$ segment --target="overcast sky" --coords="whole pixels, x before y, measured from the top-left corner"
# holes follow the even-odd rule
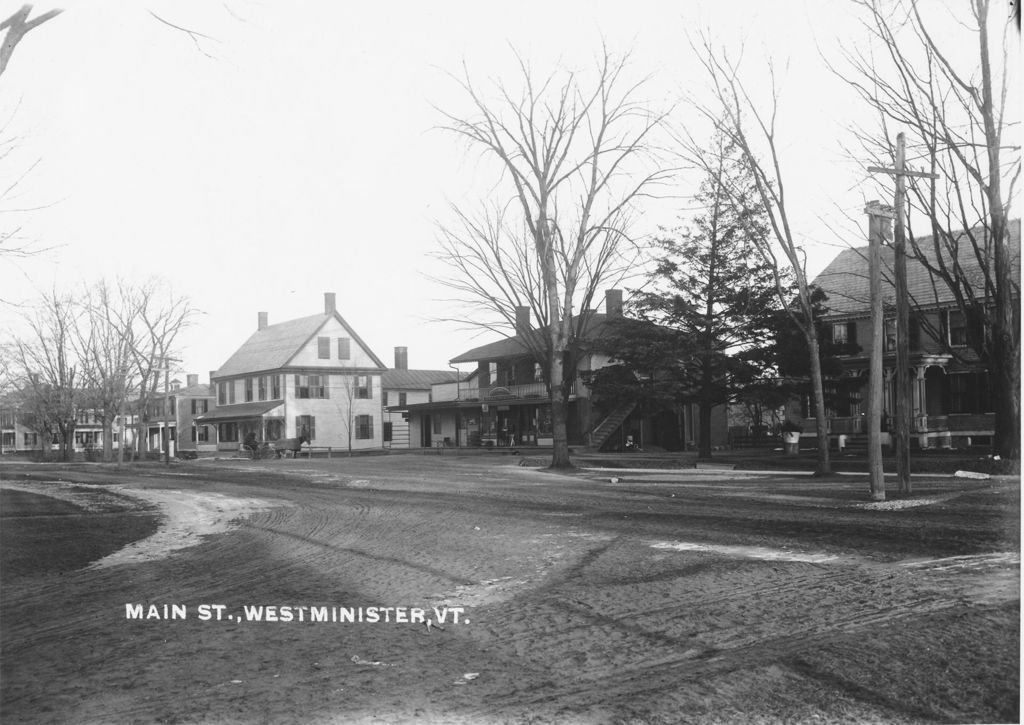
[[[517,82],[511,46],[540,72],[591,67],[603,40],[614,53],[632,51],[631,72],[650,78],[642,93],[655,108],[669,108],[704,83],[685,36],[705,27],[718,42],[735,50],[745,41],[745,64],[754,78],[771,56],[782,69],[782,150],[800,236],[808,242],[811,273],[821,270],[843,242],[862,243],[846,215],[859,222],[864,202],[880,192],[840,148],[845,125],[859,114],[851,95],[825,69],[819,56],[856,31],[850,3],[837,0],[698,2],[391,2],[152,1],[96,2],[74,0],[63,14],[25,36],[0,83],[0,112],[17,147],[0,168],[4,188],[19,180],[0,215],[6,229],[19,227],[22,238],[52,250],[28,260],[2,262],[3,300],[26,303],[54,285],[62,289],[100,278],[164,276],[205,314],[181,342],[185,371],[205,374],[219,367],[256,327],[257,311],[269,311],[271,323],[318,313],[326,290],[336,292],[340,312],[380,358],[391,364],[393,346],[407,346],[413,368],[444,368],[450,358],[489,339],[430,319],[452,314],[436,300],[445,293],[425,277],[436,242],[436,224],[450,218],[449,203],[480,201],[501,193],[486,167],[456,139],[437,129],[440,108],[458,113],[467,108],[466,98],[449,75],[465,66],[475,80]],[[639,211],[637,232],[672,223],[674,200],[664,199]],[[194,41],[150,14],[209,36]],[[7,17],[21,2],[0,4],[0,16]],[[681,103],[673,119],[685,124],[688,109]],[[6,304],[0,316],[11,322],[18,310]],[[36,14],[56,5],[39,1]]]

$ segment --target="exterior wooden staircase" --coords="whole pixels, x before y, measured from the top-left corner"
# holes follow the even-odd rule
[[[632,402],[623,404],[617,408],[608,416],[590,433],[588,447],[592,450],[599,450],[609,438],[614,433],[619,429],[624,421],[637,407],[637,403]]]

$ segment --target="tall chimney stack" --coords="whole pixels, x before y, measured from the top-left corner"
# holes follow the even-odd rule
[[[530,307],[526,306],[519,306],[515,308],[515,330],[516,334],[523,334],[531,329],[530,313]]]
[[[262,330],[268,327],[269,323],[268,312],[262,311],[258,313],[258,330]]]
[[[213,383],[213,379],[217,371],[216,370],[212,370],[210,371],[209,372],[209,377],[210,385],[214,384]]]
[[[605,292],[606,314],[609,317],[622,317],[623,295],[622,290],[614,289],[610,289]]]
[[[408,370],[408,351],[407,347],[400,347],[396,346],[394,349],[394,366],[396,370]]]
[[[332,314],[336,312],[336,295],[332,292],[326,292],[324,295],[324,306],[325,314]]]
[[[191,387],[198,386],[199,382],[199,374],[187,374],[187,387]]]

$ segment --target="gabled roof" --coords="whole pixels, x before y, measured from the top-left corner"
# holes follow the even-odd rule
[[[828,316],[847,315],[867,315],[870,308],[868,262],[869,247],[844,249],[812,282],[829,296],[825,304]],[[945,282],[934,276],[922,262],[908,256],[907,263],[908,290],[912,307],[941,307],[953,304],[956,300]],[[883,299],[887,302],[894,301],[894,248],[887,244],[881,248],[882,284]],[[967,278],[980,284],[983,278],[982,270],[967,239],[961,242],[959,261]],[[1009,248],[1014,279],[1020,279],[1020,238],[1021,226],[1019,218],[1009,223]],[[918,239],[917,243],[930,262],[934,262],[935,254],[930,237]]]
[[[351,337],[365,350],[378,367],[382,369],[386,367],[337,312],[324,313],[270,325],[261,330],[256,331],[215,373],[216,377],[221,377],[281,368],[286,366],[289,362],[330,319],[337,319],[348,332]]]
[[[467,351],[450,360],[451,364],[522,357],[532,354],[522,335],[517,334]],[[608,333],[608,316],[603,313],[591,312],[581,341],[585,347],[587,343],[600,339]],[[534,329],[534,333],[540,332]]]
[[[429,390],[433,384],[456,382],[461,377],[453,370],[403,370],[393,369],[382,372],[382,388],[386,390]]]

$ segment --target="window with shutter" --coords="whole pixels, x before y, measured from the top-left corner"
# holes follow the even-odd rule
[[[350,360],[350,338],[343,337],[337,338],[338,360]]]
[[[317,337],[318,349],[318,359],[329,359],[330,355],[330,337]]]

